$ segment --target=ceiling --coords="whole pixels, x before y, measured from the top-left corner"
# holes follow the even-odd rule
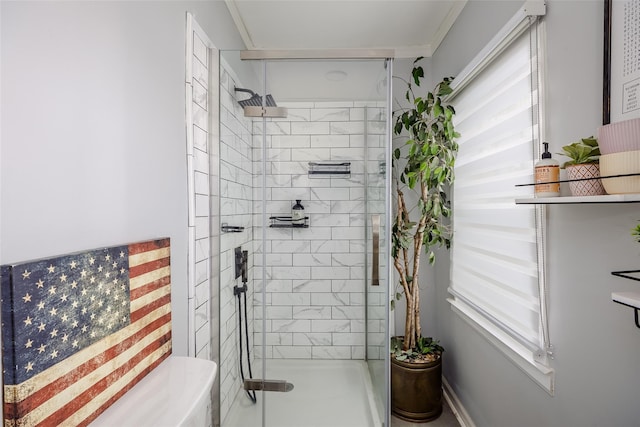
[[[311,57],[323,58],[338,52],[347,56],[351,53],[366,56],[374,50],[385,50],[385,56],[400,58],[431,57],[459,15],[467,0],[224,0],[248,50],[267,51],[284,51],[295,56],[302,51],[312,51]],[[372,67],[372,61],[333,61],[280,61],[270,62],[268,66],[268,90],[277,100],[286,101],[317,99],[334,100],[357,99],[373,99],[384,96],[386,83],[382,60]]]
[[[229,10],[248,50],[351,49],[393,49],[397,58],[404,57],[431,56],[455,21],[467,0],[225,0]]]

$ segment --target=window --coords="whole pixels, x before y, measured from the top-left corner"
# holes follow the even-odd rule
[[[546,290],[544,266],[545,207],[515,205],[514,199],[533,196],[533,187],[516,187],[516,184],[533,182],[534,162],[539,158],[542,132],[541,113],[540,41],[544,27],[539,16],[544,14],[544,4],[527,3],[468,67],[454,81],[454,92],[450,98],[456,108],[455,125],[460,134],[453,192],[453,241],[451,253],[451,268],[450,301],[454,310],[499,348],[515,363],[549,392],[553,394],[553,370],[549,368],[548,357],[550,348],[546,311]]]

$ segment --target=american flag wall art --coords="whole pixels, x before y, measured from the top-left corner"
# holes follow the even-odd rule
[[[83,426],[88,424],[171,354],[171,304],[170,239],[157,240],[100,249],[1,267],[3,385],[5,426]]]

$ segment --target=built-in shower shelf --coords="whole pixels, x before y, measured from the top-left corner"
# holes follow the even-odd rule
[[[221,225],[221,231],[224,233],[238,233],[244,231],[244,227],[240,226],[229,226],[228,224],[224,223],[222,224]]]
[[[309,168],[308,173],[309,177],[323,177],[332,176],[344,178],[349,178],[351,173],[351,162],[308,162]]]
[[[309,228],[309,217],[305,215],[303,223],[295,222],[291,216],[272,216],[268,219],[270,219],[270,223],[269,227],[274,228]]]

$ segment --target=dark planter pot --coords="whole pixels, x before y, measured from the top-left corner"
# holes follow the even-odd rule
[[[443,408],[442,377],[442,356],[432,363],[409,363],[402,361],[397,361],[392,355],[391,360],[391,410],[393,415],[404,420],[412,422],[426,422],[436,419],[441,415]]]

